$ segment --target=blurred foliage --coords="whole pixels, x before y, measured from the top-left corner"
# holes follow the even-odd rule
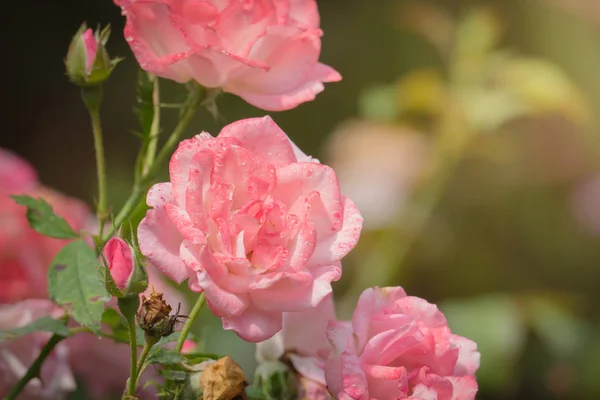
[[[358,246],[345,261],[345,275],[336,288],[340,317],[348,317],[361,290],[370,285],[402,285],[408,292],[440,304],[455,332],[477,340],[482,354],[479,399],[600,399],[600,313],[595,305],[600,303],[599,220],[592,211],[600,202],[592,193],[580,192],[583,184],[598,176],[600,149],[600,119],[595,111],[600,108],[600,11],[594,1],[576,0],[437,1],[421,0],[319,0],[324,37],[322,61],[341,71],[344,81],[328,85],[315,101],[273,117],[301,148],[327,162],[330,133],[344,128],[343,122],[356,117],[377,127],[385,126],[402,134],[418,132],[430,149],[425,164],[395,209],[389,211],[387,224],[366,229]],[[137,69],[120,32],[124,24],[118,9],[107,0],[62,1],[54,2],[10,2],[0,47],[10,62],[4,64],[4,90],[12,99],[3,110],[4,133],[0,145],[14,149],[35,164],[44,183],[94,203],[94,175],[93,147],[87,116],[78,94],[63,75],[63,58],[71,36],[84,19],[114,26],[109,53],[126,57],[108,81],[103,109],[112,204],[118,206],[126,197],[133,178],[131,172],[140,141],[132,132],[141,130],[132,108],[136,98]],[[220,321],[205,309],[195,331],[203,336],[202,351],[232,355],[248,371],[254,370],[254,347],[221,330]],[[198,117],[188,135],[204,130],[215,133],[225,124],[240,118],[264,115],[233,96],[226,95],[217,99],[219,119],[204,111]],[[164,102],[180,103],[182,90],[172,83],[160,81]],[[164,109],[163,119],[167,128],[175,122],[177,110]],[[183,284],[182,288],[192,301],[194,296]],[[376,178],[378,169],[364,173]],[[136,216],[140,220],[145,210],[142,206]],[[374,169],[378,157],[371,156]],[[573,203],[576,194],[584,199]]]

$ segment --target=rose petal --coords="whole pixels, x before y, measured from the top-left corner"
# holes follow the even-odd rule
[[[137,233],[140,250],[148,259],[149,261],[170,278],[179,283],[185,280],[188,276],[188,272],[185,266],[179,257],[180,247],[183,237],[178,231],[171,221],[164,207],[159,206],[147,211],[146,216],[139,224]]]
[[[293,144],[284,132],[275,123],[269,116],[259,118],[252,118],[238,121],[224,127],[219,134],[219,138],[229,137],[237,139],[239,144],[244,148],[268,162],[277,168],[294,163],[296,159],[292,146]]]
[[[328,389],[333,396],[338,399],[342,399],[369,400],[369,394],[366,377],[363,371],[358,357],[355,351],[351,330],[347,326],[336,321],[331,321],[328,326],[327,337],[332,348],[332,352],[326,362],[325,375]]]
[[[268,339],[274,335],[282,329],[281,312],[272,312],[260,310],[251,304],[243,313],[238,316],[226,317],[222,318],[222,325],[224,330],[233,330],[244,340],[255,343],[263,341]]]

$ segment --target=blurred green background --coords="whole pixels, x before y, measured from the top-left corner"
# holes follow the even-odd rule
[[[272,113],[273,118],[303,150],[336,167],[345,193],[356,201],[366,218],[365,230],[358,246],[345,261],[345,277],[335,286],[340,318],[348,318],[361,290],[372,285],[402,285],[408,293],[438,303],[447,316],[452,330],[478,341],[482,355],[479,399],[600,399],[600,245],[600,95],[600,7],[595,0],[513,0],[497,1],[319,0],[324,37],[321,61],[341,71],[344,81],[328,85],[315,101],[283,113]],[[113,25],[110,55],[126,57],[107,84],[102,112],[105,126],[111,202],[117,208],[128,195],[139,140],[131,133],[138,126],[131,109],[135,101],[136,63],[122,36],[123,20],[110,0],[52,1],[35,0],[4,3],[1,49],[4,63],[1,145],[19,153],[35,165],[43,183],[93,204],[95,189],[94,153],[88,118],[76,88],[67,82],[62,62],[71,37],[83,21]],[[216,134],[222,126],[237,119],[266,114],[230,94],[218,98],[219,119],[204,111],[198,115],[188,135],[204,130]],[[253,368],[254,347],[219,329],[219,322],[207,315],[197,327],[206,333],[205,347],[212,352],[232,353],[246,368]],[[161,82],[165,99],[175,101],[183,94],[176,84]],[[164,110],[165,127],[173,126],[177,111]]]

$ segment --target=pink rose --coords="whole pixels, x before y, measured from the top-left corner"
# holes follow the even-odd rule
[[[291,109],[304,102],[313,100],[317,94],[323,90],[323,82],[341,81],[341,76],[330,67],[318,62],[320,53],[322,32],[319,28],[319,17],[316,0],[279,1],[275,0],[211,0],[207,1],[187,0],[115,0],[127,18],[125,36],[142,68],[159,76],[182,83],[193,80],[208,88],[218,88],[240,96],[253,105],[266,110],[279,111]]]
[[[0,304],[18,301],[30,298],[47,298],[47,287],[46,274],[49,266],[54,257],[68,241],[48,237],[38,233],[30,227],[26,218],[26,210],[23,206],[17,205],[10,196],[24,194],[45,199],[53,208],[55,213],[65,218],[74,230],[80,230],[89,227],[93,217],[85,204],[78,200],[70,198],[42,186],[37,182],[35,171],[28,163],[10,152],[0,149]]]
[[[134,257],[133,250],[130,245],[121,238],[117,237],[113,237],[108,241],[103,250],[103,256],[108,266],[110,273],[115,284],[119,289],[124,290],[128,285],[133,273],[134,267]]]
[[[451,333],[444,316],[437,307],[420,298],[407,296],[401,287],[385,288],[375,288],[364,290],[359,300],[351,322],[331,322],[327,334],[328,339],[333,349],[326,363],[325,374],[328,388],[335,399],[378,400],[406,399],[417,400],[471,400],[475,398],[477,385],[474,375],[479,366],[480,355],[474,342]]]
[[[0,343],[0,398],[5,397],[16,383],[26,372],[50,337],[51,333],[35,333]],[[58,399],[65,398],[67,393],[75,389],[75,381],[67,361],[68,349],[64,343],[59,343],[45,361],[41,369],[41,380],[36,378],[29,382],[19,399]],[[27,325],[42,317],[49,316],[58,317],[64,312],[48,300],[28,300],[10,305],[0,305],[0,330],[11,329]]]
[[[334,171],[302,153],[269,117],[243,120],[226,126],[216,139],[205,132],[181,143],[171,159],[170,168],[171,182],[157,184],[148,192],[147,203],[151,208],[139,226],[138,237],[142,253],[158,268],[178,283],[190,277],[189,286],[196,292],[204,291],[209,309],[222,318],[224,329],[233,329],[240,337],[253,342],[263,341],[282,329],[282,312],[307,310],[315,306],[331,292],[331,282],[341,277],[341,260],[358,241],[363,220],[355,205],[341,193]]]
[[[256,357],[259,366],[271,362],[275,362],[287,358],[291,363],[298,376],[298,399],[325,400],[330,398],[326,386],[324,369],[326,357],[328,353],[328,345],[326,337],[326,332],[329,322],[335,320],[335,313],[332,295],[328,295],[315,308],[301,312],[291,312],[283,314],[283,329],[268,340],[257,344]],[[307,329],[307,321],[310,321],[310,327]]]
[[[0,193],[13,193],[26,191],[36,186],[37,184],[37,173],[31,165],[15,154],[7,150],[0,148]]]

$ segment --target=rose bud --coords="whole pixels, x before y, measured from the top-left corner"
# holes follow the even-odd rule
[[[68,78],[75,84],[82,87],[95,86],[101,83],[107,79],[115,66],[121,59],[110,59],[105,47],[110,35],[110,27],[108,26],[101,31],[94,32],[90,29],[84,23],[76,33],[71,42],[65,61]]]
[[[144,291],[147,286],[147,277],[146,273],[138,261],[133,247],[121,238],[113,237],[108,241],[103,250],[102,255],[109,272],[106,275],[106,289],[113,295],[117,297],[128,297],[136,295]]]

